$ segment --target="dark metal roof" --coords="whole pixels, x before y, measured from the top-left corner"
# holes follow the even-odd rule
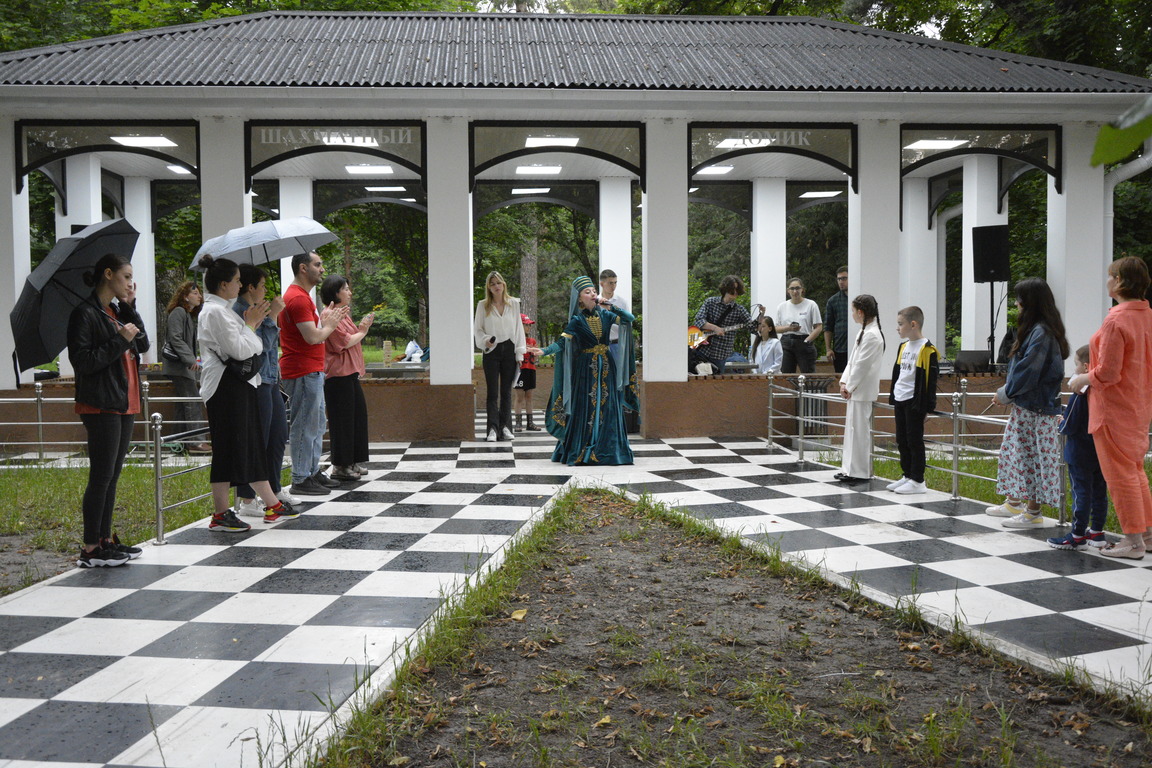
[[[1095,93],[1148,92],[1152,81],[1104,70],[1015,55],[807,17],[699,17],[677,16],[269,12],[0,54],[0,85],[29,85],[417,87],[582,88],[603,89],[777,91]]]

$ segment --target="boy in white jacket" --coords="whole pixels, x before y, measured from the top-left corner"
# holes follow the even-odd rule
[[[873,401],[878,397],[882,360],[886,344],[879,323],[877,301],[872,295],[862,294],[851,301],[850,308],[852,319],[862,326],[840,380],[840,394],[847,401],[845,429],[842,459],[842,471],[834,477],[841,482],[864,482],[871,477],[871,449],[870,418]]]

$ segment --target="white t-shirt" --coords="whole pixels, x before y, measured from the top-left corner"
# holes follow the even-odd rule
[[[777,326],[787,326],[794,322],[798,322],[800,326],[798,333],[806,337],[811,334],[815,326],[822,323],[819,305],[811,299],[803,299],[798,304],[787,300],[779,305],[773,318]]]
[[[903,402],[909,400],[914,396],[916,369],[916,361],[921,350],[927,342],[926,337],[913,341],[909,341],[904,344],[903,352],[900,359],[900,371],[897,379],[893,385],[893,395],[896,402]]]
[[[611,298],[607,299],[608,303],[616,307],[630,313],[630,309],[626,300],[618,294],[614,294]],[[609,337],[610,343],[617,342],[619,338],[620,328],[619,323],[613,323],[610,329],[610,335]]]

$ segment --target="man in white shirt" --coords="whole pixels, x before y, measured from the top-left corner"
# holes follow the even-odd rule
[[[629,305],[625,298],[615,294],[618,278],[617,274],[610,269],[603,269],[599,276],[600,294],[601,298],[610,304],[631,313]],[[619,336],[620,331],[619,324],[613,324],[610,330],[610,339],[609,350],[618,367],[620,365]]]

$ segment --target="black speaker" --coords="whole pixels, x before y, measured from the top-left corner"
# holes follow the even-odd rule
[[[1009,249],[1009,225],[972,227],[973,269],[974,281],[978,283],[1001,282],[1009,280],[1010,276]]]

